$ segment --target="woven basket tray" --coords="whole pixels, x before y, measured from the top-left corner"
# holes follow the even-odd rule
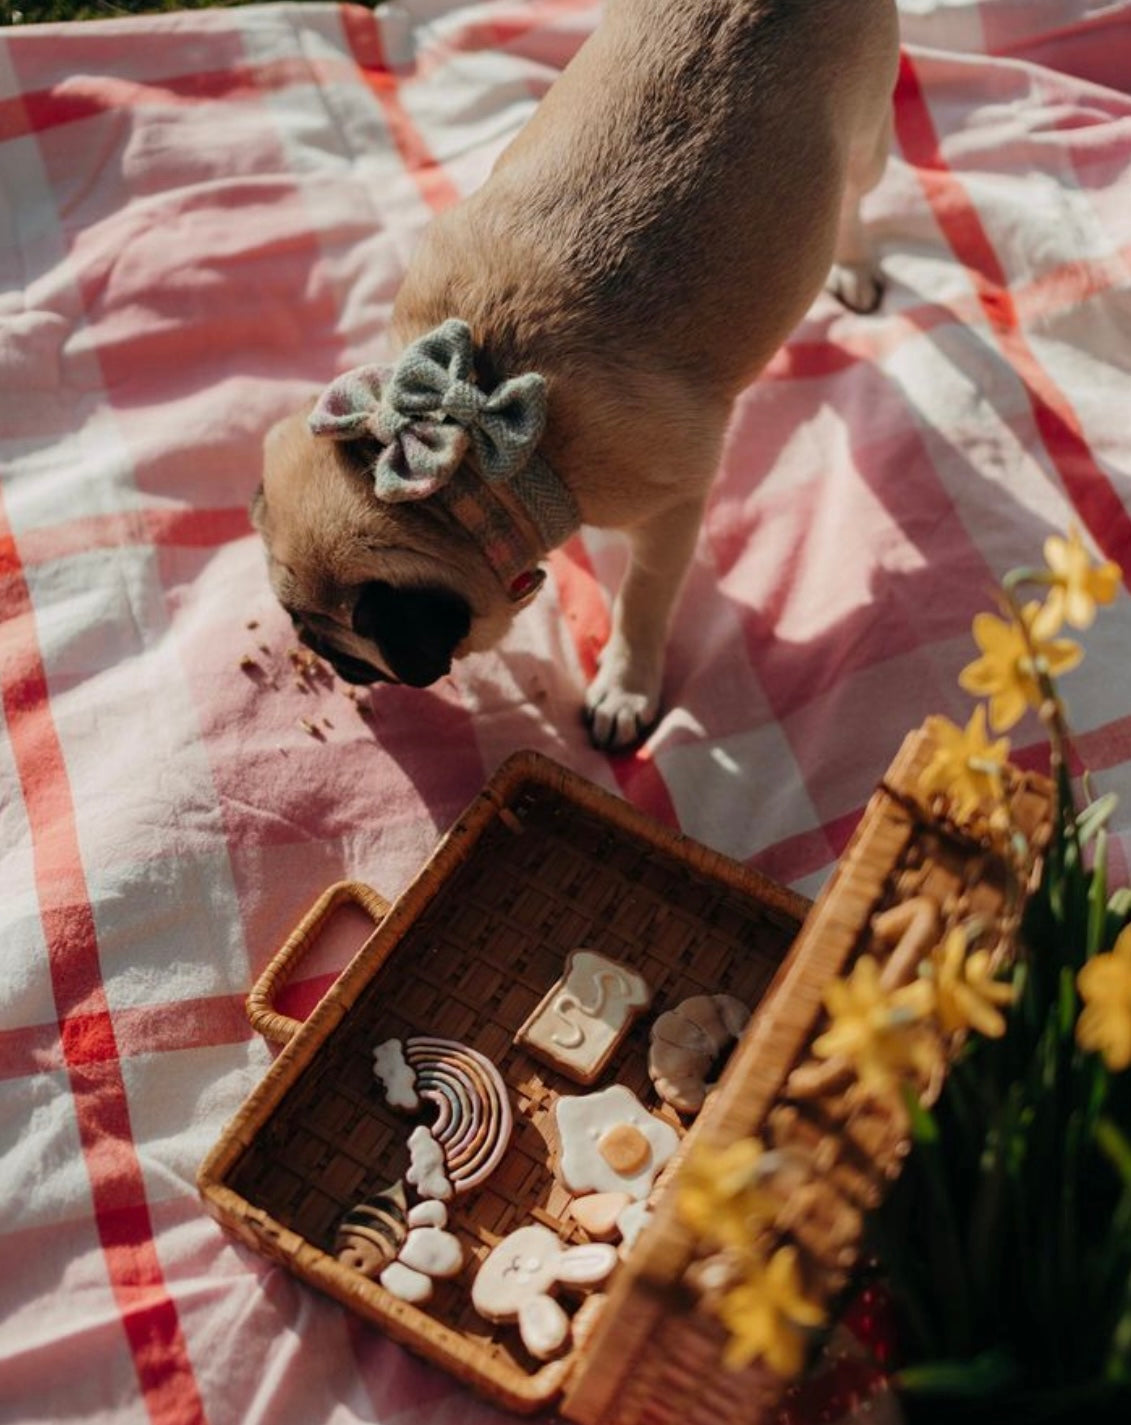
[[[240,1238],[507,1408],[527,1412],[553,1404],[582,1425],[756,1425],[773,1419],[783,1383],[758,1367],[738,1372],[722,1369],[723,1334],[683,1282],[695,1248],[676,1218],[670,1185],[678,1176],[682,1150],[660,1177],[655,1218],[600,1293],[576,1311],[571,1352],[544,1365],[525,1354],[513,1325],[491,1325],[471,1308],[470,1289],[478,1264],[501,1236],[526,1222],[542,1222],[569,1242],[586,1240],[569,1214],[570,1195],[554,1177],[551,1114],[557,1095],[580,1090],[514,1045],[512,1037],[560,974],[567,952],[583,944],[641,970],[655,993],[651,1008],[630,1033],[598,1083],[624,1082],[649,1107],[682,1130],[678,1116],[658,1102],[647,1075],[648,1028],[655,1016],[693,994],[727,992],[756,1009],[718,1087],[682,1141],[683,1150],[701,1133],[720,1145],[749,1134],[811,1153],[820,1170],[783,1216],[781,1231],[799,1247],[807,1278],[819,1296],[831,1301],[855,1265],[864,1212],[879,1202],[906,1149],[899,1128],[880,1110],[843,1115],[834,1096],[799,1101],[789,1088],[823,1022],[823,987],[865,950],[884,958],[869,929],[873,913],[921,895],[933,897],[950,921],[979,911],[991,919],[1002,909],[1002,868],[987,852],[917,813],[907,797],[931,748],[925,733],[909,736],[816,906],[685,837],[668,832],[622,802],[534,753],[520,753],[503,765],[392,908],[366,886],[333,886],[291,936],[248,999],[253,1024],[287,1047],[202,1166],[198,1182],[208,1210]],[[455,1203],[450,1224],[466,1248],[465,1270],[418,1309],[336,1262],[330,1251],[335,1224],[348,1207],[405,1173],[407,1122],[387,1107],[372,1074],[371,1049],[385,1038],[425,1033],[460,1040],[493,1060],[505,1078],[516,1120],[511,1148],[487,1184]],[[380,923],[304,1026],[274,1012],[271,998],[337,906],[351,899]],[[1013,796],[1016,820],[1038,841],[1049,816],[1048,784],[1022,777]]]
[[[558,1398],[580,1351],[543,1365],[525,1353],[514,1325],[488,1323],[471,1307],[470,1288],[478,1263],[501,1236],[530,1221],[548,1225],[567,1241],[587,1240],[568,1214],[570,1196],[552,1173],[552,1108],[558,1094],[583,1091],[514,1045],[512,1037],[560,974],[567,952],[583,944],[641,971],[655,994],[650,1012],[633,1027],[600,1080],[627,1084],[648,1106],[661,1110],[647,1075],[648,1027],[655,1015],[693,994],[728,992],[752,1006],[761,1002],[809,906],[803,899],[689,839],[667,831],[619,800],[535,753],[518,753],[504,764],[392,907],[367,887],[342,883],[322,896],[273,961],[248,1001],[252,1023],[286,1048],[200,1168],[199,1185],[208,1210],[235,1235],[509,1409],[532,1412]],[[386,1039],[416,1034],[450,1037],[478,1050],[499,1067],[508,1089],[516,1127],[505,1159],[486,1184],[453,1204],[449,1226],[460,1237],[468,1261],[458,1279],[436,1283],[433,1299],[421,1307],[410,1306],[336,1261],[330,1252],[336,1222],[353,1204],[405,1174],[407,1120],[388,1108],[372,1072],[372,1047]],[[358,903],[378,925],[304,1026],[273,1010],[275,994],[342,902]],[[599,1327],[603,1297],[591,1297],[575,1316],[575,1342]],[[682,1129],[677,1114],[663,1106],[661,1116]]]

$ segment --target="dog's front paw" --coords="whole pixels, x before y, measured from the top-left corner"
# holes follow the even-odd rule
[[[825,284],[827,290],[847,308],[860,314],[869,314],[878,310],[883,294],[883,282],[876,268],[870,262],[858,263],[834,263]]]
[[[658,672],[644,676],[624,661],[606,656],[597,675],[587,689],[584,710],[591,740],[595,746],[603,750],[627,751],[639,744],[655,724],[658,715],[661,676]]]

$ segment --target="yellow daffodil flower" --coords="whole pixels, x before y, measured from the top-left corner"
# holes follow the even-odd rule
[[[1044,543],[1045,559],[1054,581],[1045,603],[1033,623],[1034,636],[1041,639],[1049,638],[1056,634],[1065,622],[1078,629],[1086,629],[1094,622],[1097,604],[1109,604],[1115,599],[1121,582],[1121,569],[1113,560],[1094,566],[1077,527],[1072,527],[1067,538],[1052,535]]]
[[[1039,685],[1033,657],[1043,663],[1048,674],[1054,677],[1076,666],[1082,658],[1082,649],[1071,640],[1039,639],[1033,631],[1039,605],[1032,601],[1022,611],[1022,619],[1029,630],[1033,649],[1032,656],[1021,626],[1015,621],[1007,621],[985,612],[976,615],[972,627],[975,640],[982,651],[982,656],[964,668],[959,677],[959,684],[974,696],[989,698],[989,721],[996,731],[1005,731],[1019,721],[1028,706],[1040,707],[1044,696]]]
[[[992,977],[990,952],[983,950],[967,954],[966,931],[959,926],[950,932],[941,946],[932,953],[926,968],[935,993],[935,1014],[943,1031],[949,1034],[969,1027],[990,1038],[1002,1037],[1006,1028],[1006,1021],[999,1007],[1011,1004],[1014,998],[1014,987]]]
[[[758,1168],[764,1152],[757,1139],[743,1138],[719,1150],[697,1143],[689,1153],[678,1178],[677,1210],[683,1223],[703,1240],[718,1246],[748,1250],[760,1230],[774,1218],[781,1203],[761,1185],[762,1176]]]
[[[919,777],[920,792],[927,797],[936,792],[945,793],[951,800],[956,818],[961,821],[968,819],[981,804],[1000,802],[1002,772],[1010,751],[1009,739],[1003,738],[990,742],[987,736],[985,706],[979,703],[964,730],[943,716],[932,716],[927,719],[926,728],[935,744],[933,756]]]
[[[771,1369],[787,1379],[796,1376],[804,1365],[806,1345],[804,1329],[820,1326],[826,1320],[823,1309],[802,1294],[796,1247],[782,1246],[765,1263],[754,1259],[745,1279],[722,1296],[717,1305],[718,1316],[731,1335],[724,1354],[724,1364],[738,1370],[760,1356]]]
[[[851,1064],[861,1084],[880,1092],[891,1091],[906,1075],[928,1077],[940,1061],[941,1049],[935,1036],[924,1030],[920,1021],[934,1010],[934,989],[924,979],[889,993],[881,986],[879,966],[872,956],[861,955],[848,978],[831,982],[825,989],[824,1000],[832,1022],[829,1028],[813,1042],[813,1052],[820,1058],[842,1057]]]
[[[1086,1004],[1077,1021],[1076,1038],[1080,1047],[1089,1052],[1099,1052],[1111,1072],[1121,1072],[1131,1066],[1131,925],[1121,931],[1110,953],[1096,955],[1086,963],[1077,975],[1077,987]]]

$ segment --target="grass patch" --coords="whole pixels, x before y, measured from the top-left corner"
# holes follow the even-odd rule
[[[232,8],[239,4],[258,3],[272,3],[272,0],[0,0],[0,24],[6,25],[119,18],[140,15],[210,8]]]

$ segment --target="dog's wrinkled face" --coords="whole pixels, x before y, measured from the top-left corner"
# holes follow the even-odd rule
[[[495,583],[461,533],[420,506],[383,504],[376,499],[367,467],[373,453],[309,434],[304,412],[280,422],[266,437],[263,482],[252,501],[252,520],[266,543],[271,584],[303,643],[330,664],[342,679],[356,685],[388,680],[422,688],[447,674],[455,657],[495,643],[511,619]]]

